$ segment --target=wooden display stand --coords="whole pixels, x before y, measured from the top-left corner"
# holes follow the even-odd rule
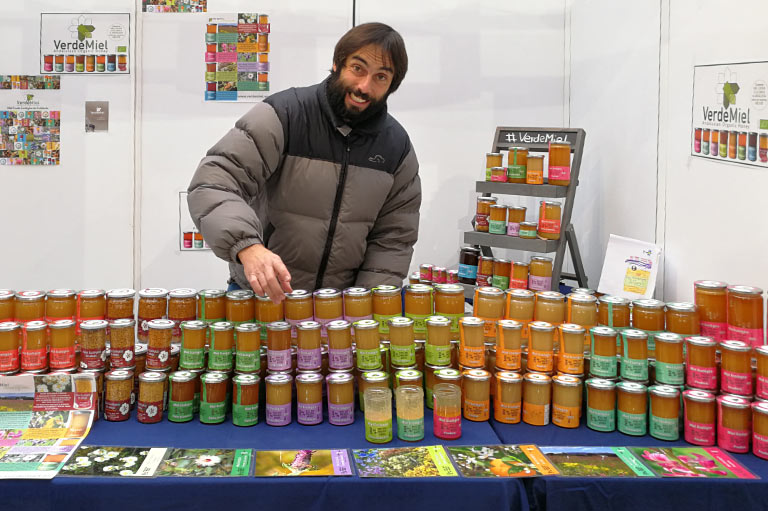
[[[571,222],[571,218],[582,158],[585,135],[584,129],[497,127],[492,147],[492,152],[500,152],[513,147],[525,147],[532,153],[548,152],[550,142],[570,142],[573,155],[570,182],[568,186],[549,185],[546,178],[543,185],[480,181],[476,182],[476,191],[481,193],[484,197],[494,195],[511,195],[547,198],[563,198],[561,225],[561,235],[559,240],[530,239],[473,231],[465,231],[464,244],[479,245],[484,256],[493,256],[492,247],[543,253],[555,253],[552,278],[552,290],[559,290],[560,278],[577,281],[580,287],[588,287],[588,282],[581,258],[574,228]],[[562,273],[562,266],[567,244],[576,274]],[[473,295],[475,286],[464,284],[465,294],[470,299]]]

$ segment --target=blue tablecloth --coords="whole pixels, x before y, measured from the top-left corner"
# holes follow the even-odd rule
[[[693,511],[739,509],[749,510],[766,509],[768,501],[768,462],[749,454],[740,455],[727,453],[761,479],[751,480],[688,478],[609,478],[545,477],[527,480],[525,484],[531,509],[540,510],[549,509],[553,510],[566,509],[570,511],[604,509],[609,510],[632,510],[647,511],[672,509],[676,511]],[[510,425],[492,422],[492,426],[503,443],[510,444],[534,443],[540,446],[692,446],[682,440],[675,442],[664,442],[649,436],[637,437],[625,435],[619,432],[605,433],[593,431],[583,425],[576,429],[566,429],[551,425],[539,427],[523,424]]]
[[[528,509],[525,489],[519,480],[448,478],[388,479],[365,479],[354,476],[350,477],[242,478],[155,478],[149,479],[58,477],[50,481],[4,481],[3,509],[69,510],[149,511],[176,510],[180,511],[238,509],[294,509],[375,510],[396,511],[400,509],[441,510],[460,508],[507,511]],[[236,427],[229,423],[214,426],[200,424],[197,420],[177,425],[166,421],[151,425],[140,424],[134,419],[120,423],[96,422],[83,445],[100,445],[199,448],[252,448],[257,450],[315,448],[369,448],[375,446],[365,441],[363,415],[357,411],[355,424],[339,428],[326,423],[315,426],[302,426],[296,423],[283,427],[270,427],[263,423],[247,428]],[[460,440],[449,442],[436,439],[432,434],[432,412],[427,410],[425,416],[425,438],[419,445],[445,445],[498,444],[499,440],[489,423],[463,422],[463,435]],[[385,446],[411,446],[416,444],[401,441],[396,438]]]

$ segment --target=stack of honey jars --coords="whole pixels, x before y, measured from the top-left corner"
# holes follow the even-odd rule
[[[503,291],[509,289],[528,289],[536,291],[546,291],[551,289],[553,285],[552,279],[553,265],[552,258],[544,256],[532,256],[528,262],[514,262],[507,259],[497,258],[481,255],[472,247],[464,247],[461,251],[460,259],[459,282],[485,287],[490,286],[499,288]]]
[[[566,141],[556,141],[549,144],[547,159],[547,176],[545,180],[544,163],[544,155],[534,155],[527,147],[511,147],[502,152],[486,153],[485,164],[485,181],[518,183],[538,185],[545,184],[564,186],[570,185],[571,155],[571,144]]]
[[[522,206],[509,206],[498,203],[498,198],[493,196],[479,196],[477,200],[476,211],[474,221],[474,231],[516,237],[527,239],[535,239],[556,240],[560,239],[561,233],[562,205],[556,201],[540,201],[538,209],[538,218],[534,221],[527,221],[526,216],[527,207]]]

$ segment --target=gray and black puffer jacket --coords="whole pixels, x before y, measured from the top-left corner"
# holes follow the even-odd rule
[[[408,271],[418,233],[421,190],[417,159],[405,129],[386,112],[352,129],[335,116],[326,97],[326,80],[314,86],[290,89],[273,95],[255,106],[235,123],[235,127],[210,149],[199,165],[189,187],[188,204],[194,222],[215,254],[230,263],[231,278],[244,289],[250,288],[237,255],[241,249],[260,242],[281,257],[292,276],[291,287],[310,290],[324,287],[373,286],[381,284],[401,284]]]

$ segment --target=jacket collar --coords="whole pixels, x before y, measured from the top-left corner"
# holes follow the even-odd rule
[[[327,95],[327,89],[330,79],[330,75],[317,86],[317,94],[321,109],[331,123],[343,136],[348,136],[351,132],[370,135],[378,133],[383,128],[388,117],[386,104],[382,111],[377,115],[361,124],[354,127],[349,126],[344,120],[338,117],[331,107]]]

